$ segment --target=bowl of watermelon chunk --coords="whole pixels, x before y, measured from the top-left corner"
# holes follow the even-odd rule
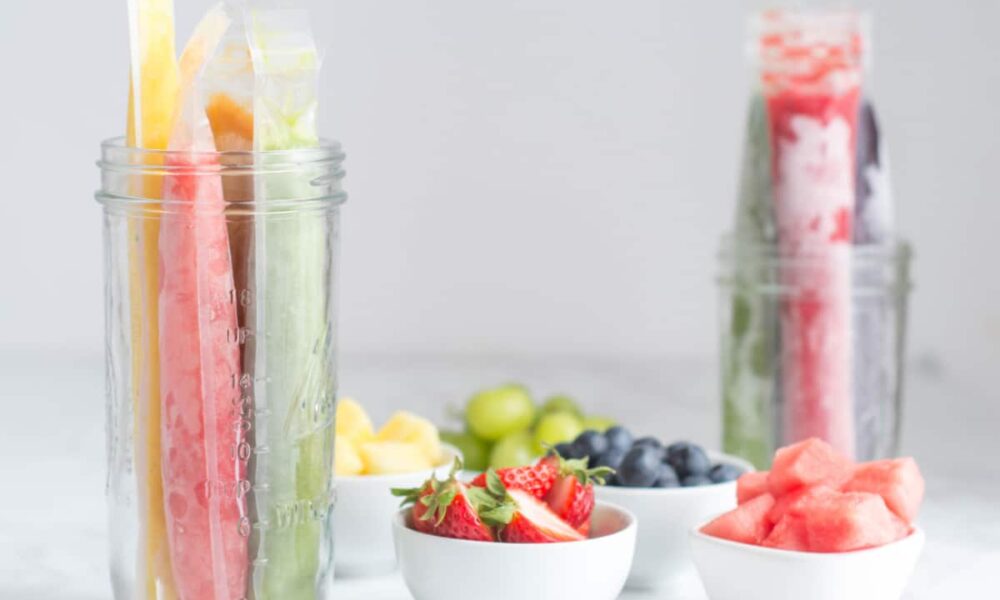
[[[405,583],[416,600],[467,600],[470,594],[478,600],[503,600],[515,598],[544,598],[548,600],[611,600],[619,596],[631,567],[636,537],[636,518],[625,509],[594,500],[594,484],[606,475],[604,469],[588,469],[585,462],[550,455],[531,465],[488,471],[467,483],[458,478],[459,463],[445,480],[432,478],[417,488],[392,491],[403,498],[403,506],[393,523],[396,552]]]
[[[707,592],[713,600],[794,600],[803,599],[895,600],[901,597],[921,552],[925,535],[915,524],[926,486],[916,463],[911,457],[855,463],[837,454],[828,444],[813,438],[777,450],[770,471],[743,474],[737,482],[738,506],[691,531],[691,551]]]

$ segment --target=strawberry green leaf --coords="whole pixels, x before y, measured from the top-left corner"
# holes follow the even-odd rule
[[[492,494],[496,497],[502,497],[506,496],[506,488],[496,471],[491,468],[487,471],[486,480],[487,488],[491,494]]]
[[[508,525],[512,520],[516,511],[516,507],[513,503],[505,502],[499,505],[489,509],[479,512],[479,516],[482,521],[488,525],[499,527],[500,526]]]

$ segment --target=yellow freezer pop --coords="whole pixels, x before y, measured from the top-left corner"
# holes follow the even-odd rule
[[[130,314],[132,349],[132,391],[135,423],[136,463],[141,536],[137,578],[138,591],[150,599],[175,599],[165,525],[160,454],[160,414],[157,312],[158,286],[158,243],[159,219],[153,215],[129,216],[129,245]],[[179,73],[176,57],[173,6],[173,0],[128,0],[130,35],[130,80],[127,137],[128,146],[159,150],[167,149],[179,86]],[[150,199],[160,198],[162,178],[147,174],[135,182],[135,195]]]

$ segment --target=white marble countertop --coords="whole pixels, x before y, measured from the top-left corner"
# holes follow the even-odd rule
[[[100,356],[25,352],[0,355],[0,474],[0,598],[22,600],[95,600],[111,598],[106,565],[107,543],[104,496],[104,379]],[[343,393],[359,397],[381,419],[395,406],[405,406],[442,419],[449,404],[458,405],[476,388],[509,380],[523,381],[540,393],[567,391],[578,397],[591,411],[612,413],[632,428],[669,439],[684,437],[717,447],[719,423],[714,366],[710,360],[640,360],[528,359],[381,356],[345,358],[341,368]],[[1000,588],[1000,406],[996,390],[975,390],[939,374],[913,372],[908,381],[904,451],[917,457],[928,479],[928,497],[920,520],[929,537],[906,599],[985,598]],[[336,600],[399,600],[410,598],[397,575],[380,578],[337,582]],[[654,593],[625,592],[622,599],[670,600]]]

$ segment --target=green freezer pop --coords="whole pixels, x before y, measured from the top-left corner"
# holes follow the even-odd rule
[[[754,95],[748,111],[740,193],[737,206],[733,254],[732,302],[728,332],[723,333],[723,382],[724,448],[726,452],[744,457],[759,468],[767,468],[773,448],[776,396],[775,359],[779,342],[777,298],[761,293],[761,287],[769,281],[776,281],[774,266],[763,249],[771,247],[776,238],[772,197],[770,140],[766,107],[762,96]],[[754,251],[743,251],[742,244],[748,244]]]
[[[259,453],[256,463],[256,512],[265,525],[259,529],[259,567],[253,575],[257,599],[278,600],[314,599],[331,551],[326,540],[332,497],[334,374],[334,351],[329,288],[332,269],[330,246],[336,233],[324,212],[300,208],[284,212],[269,203],[313,198],[312,178],[298,167],[292,173],[280,172],[276,164],[289,161],[289,156],[262,156],[254,195],[264,208],[256,223],[258,278],[257,289],[263,291],[256,321],[267,342],[258,341],[256,363],[263,368],[263,383],[257,387],[257,408],[264,411],[263,428],[257,431],[257,441],[265,440],[266,450]],[[255,75],[254,144],[256,151],[295,151],[319,147],[316,123],[318,57],[304,13],[289,11],[253,11],[250,38]]]

